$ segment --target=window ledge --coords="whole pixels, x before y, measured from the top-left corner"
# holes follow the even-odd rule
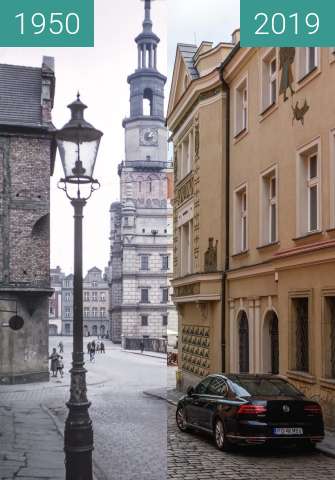
[[[316,377],[308,373],[299,371],[288,371],[287,374],[288,377],[296,380],[311,384],[315,384],[316,382]]]
[[[298,237],[294,238],[293,237],[293,241],[297,242],[298,241],[310,238],[311,237],[317,236],[319,235],[323,235],[323,231],[321,230],[317,230],[319,231],[310,232]]]
[[[262,121],[278,109],[278,102],[276,99],[276,101],[272,103],[263,110],[260,114],[260,121]]]
[[[233,259],[234,258],[242,256],[249,254],[249,249],[247,250],[243,250],[245,251],[238,252],[232,255]]]
[[[177,180],[175,188],[179,187],[184,181],[186,184],[186,180],[193,175],[193,167],[190,171],[181,178]]]
[[[335,233],[335,227],[333,227],[331,228],[326,230],[326,233]]]
[[[242,139],[246,134],[247,136],[248,130],[247,128],[244,128],[234,135],[234,139],[236,142]]]
[[[315,66],[314,68],[305,74],[298,80],[298,84],[302,84],[306,79],[314,73],[319,70],[319,66]]]
[[[322,378],[321,377],[320,382],[321,387],[327,388],[333,390],[335,390],[335,379],[327,378]]]
[[[279,246],[280,244],[279,240],[274,242],[269,243],[262,245],[258,246],[257,249],[258,250],[262,250],[267,248]]]

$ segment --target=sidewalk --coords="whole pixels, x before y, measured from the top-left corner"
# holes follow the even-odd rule
[[[154,389],[142,392],[146,395],[163,400],[164,400],[173,405],[176,406],[179,400],[184,394],[183,392],[180,392],[175,389]],[[324,454],[335,458],[335,434],[332,432],[326,431],[325,440],[319,444],[318,444],[317,448]]]
[[[15,478],[23,480],[33,479],[38,480],[64,480],[65,476],[63,445],[63,440],[51,418],[42,406],[23,406],[19,408],[15,405],[15,410],[12,405],[4,406],[0,406],[0,476],[1,480],[11,480]]]
[[[162,359],[166,361],[167,359],[167,354],[160,353],[154,352],[144,351],[142,354],[140,351],[136,350],[129,350],[123,349],[120,351],[127,353],[136,354],[136,355],[153,357]]]

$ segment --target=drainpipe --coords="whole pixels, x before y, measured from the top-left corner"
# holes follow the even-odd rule
[[[226,164],[225,173],[226,176],[225,181],[225,256],[224,269],[222,277],[222,290],[221,313],[221,344],[222,366],[222,372],[225,372],[226,368],[226,337],[227,311],[226,307],[227,287],[227,272],[229,271],[230,237],[230,88],[224,78],[224,70],[222,66],[220,73],[220,78],[222,83],[223,89],[226,94],[226,106],[223,124],[226,129],[226,139],[225,160]]]

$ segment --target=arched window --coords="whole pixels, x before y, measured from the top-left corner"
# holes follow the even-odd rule
[[[153,110],[153,93],[151,89],[147,88],[144,90],[143,99],[143,115],[146,116],[152,116]]]

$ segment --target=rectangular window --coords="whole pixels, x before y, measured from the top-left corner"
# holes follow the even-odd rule
[[[84,301],[88,301],[90,300],[90,296],[89,292],[85,291],[84,294]]]
[[[100,310],[100,317],[104,318],[106,315],[106,311],[105,307],[101,307]]]
[[[305,47],[303,48],[299,48],[299,74],[300,80],[318,67],[319,61],[319,49],[316,47]]]
[[[192,171],[193,165],[193,131],[191,130],[184,138],[180,144],[177,150],[178,154],[178,181],[185,177],[188,173]]]
[[[149,256],[147,255],[141,255],[140,258],[140,269],[144,271],[148,271],[149,269]]]
[[[101,293],[100,296],[100,301],[105,302],[106,300],[106,294],[105,293]]]
[[[188,275],[193,272],[193,220],[192,220],[181,226],[180,231],[180,240],[181,274],[183,276]]]
[[[149,289],[147,288],[142,288],[141,291],[141,303],[149,303]]]
[[[65,295],[65,301],[70,301],[71,297],[71,293],[70,292],[66,292]]]
[[[263,111],[273,105],[277,102],[277,79],[278,77],[277,66],[276,49],[274,49],[262,60],[262,109]]]
[[[169,257],[168,255],[164,255],[163,257],[162,255],[162,270],[169,270]]]
[[[141,326],[148,326],[148,316],[146,315],[142,315],[141,318]]]
[[[235,249],[236,253],[245,252],[248,248],[248,213],[247,194],[247,190],[245,186],[235,193],[235,203],[236,207],[235,216]]]
[[[297,190],[298,214],[298,219],[297,232],[299,236],[315,232],[320,230],[321,206],[320,200],[321,196],[320,167],[320,162],[319,145],[316,144],[304,151],[299,153],[298,160]]]
[[[98,293],[96,292],[92,292],[92,301],[98,301]]]
[[[266,245],[267,244],[276,242],[278,238],[277,231],[277,214],[278,210],[277,199],[277,186],[276,171],[274,170],[268,173],[267,173],[262,176],[262,204],[261,216],[260,220],[262,228],[262,244]]]
[[[164,327],[168,325],[168,317],[167,315],[163,315],[162,318],[162,326],[164,326]]]
[[[295,354],[293,358],[293,370],[304,372],[309,372],[309,302],[308,298],[297,298],[293,300],[293,314],[294,318],[292,323],[293,329],[292,335],[294,344],[293,346],[293,350]]]
[[[84,317],[86,317],[86,318],[90,316],[90,311],[89,307],[84,307]]]
[[[248,127],[248,96],[247,79],[244,79],[236,89],[235,94],[235,109],[236,113],[235,124],[235,135],[239,135],[241,132],[245,131]]]
[[[70,318],[71,316],[71,307],[65,307],[65,316],[66,318]]]
[[[169,299],[169,289],[167,288],[162,288],[162,303],[168,303]]]
[[[97,307],[93,307],[92,310],[92,315],[93,317],[97,317],[98,315],[98,309]]]

